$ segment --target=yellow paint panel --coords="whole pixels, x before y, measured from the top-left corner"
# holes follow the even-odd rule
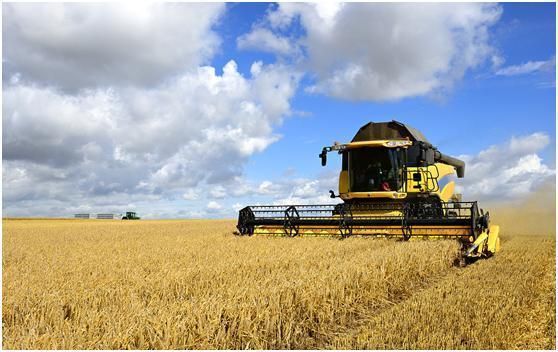
[[[342,199],[363,198],[382,198],[401,199],[406,197],[408,193],[398,192],[394,192],[377,191],[373,192],[350,192],[345,194],[341,197]]]
[[[492,253],[495,253],[499,251],[500,244],[499,235],[499,226],[497,225],[491,225],[490,228],[488,236],[488,244],[487,242],[488,251]]]
[[[388,142],[393,142],[398,143],[392,147],[401,147],[406,148],[412,144],[412,141],[407,140],[396,139],[398,140],[376,140],[356,142],[352,142],[347,144],[345,144],[345,148],[350,149],[360,148],[365,147],[391,147]]]
[[[340,194],[344,194],[348,192],[349,190],[349,182],[348,171],[346,170],[342,170],[340,173],[339,180],[339,184],[338,193]]]
[[[470,228],[467,226],[441,227],[421,226],[412,226],[412,238],[419,239],[435,239],[454,238],[458,237],[467,238],[470,236]],[[403,232],[401,226],[355,226],[352,230],[352,236],[369,236],[392,237],[403,238]],[[319,229],[313,228],[306,228],[302,225],[299,230],[299,236],[340,236],[339,226],[325,226]],[[261,225],[255,228],[254,235],[285,236],[285,232],[282,226]]]
[[[455,188],[455,183],[454,181],[450,181],[441,191],[440,193],[440,197],[444,202],[448,202],[451,197],[453,196]]]

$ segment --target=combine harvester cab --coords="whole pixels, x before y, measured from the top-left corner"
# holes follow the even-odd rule
[[[237,228],[240,235],[250,235],[258,234],[288,236],[340,236],[344,238],[355,235],[368,236],[397,237],[404,240],[417,239],[442,239],[453,238],[459,240],[462,245],[463,258],[475,258],[491,256],[499,250],[499,226],[490,224],[489,214],[478,208],[477,201],[463,202],[460,194],[454,194],[455,177],[464,178],[465,165],[463,161],[443,154],[430,144],[418,130],[396,121],[378,123],[369,123],[361,127],[351,142],[323,148],[320,155],[322,166],[326,165],[328,152],[336,152],[342,156],[342,168],[340,172],[338,196],[330,191],[331,198],[339,197],[343,202],[338,204],[269,206],[248,206],[240,210]]]

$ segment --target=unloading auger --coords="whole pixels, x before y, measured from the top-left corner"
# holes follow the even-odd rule
[[[361,127],[350,143],[324,147],[320,155],[322,166],[326,165],[328,152],[336,152],[342,156],[342,166],[339,178],[338,196],[329,190],[331,198],[339,197],[344,203],[315,205],[282,205],[248,206],[240,210],[237,227],[239,235],[249,235],[259,234],[289,236],[340,236],[344,238],[352,236],[372,236],[397,237],[406,240],[417,238],[428,239],[453,238],[461,241],[463,258],[489,257],[500,249],[499,226],[490,224],[489,213],[479,209],[476,201],[463,202],[460,194],[454,194],[456,176],[460,178],[464,177],[465,165],[463,161],[443,154],[428,142],[422,133],[408,125],[395,121],[390,122],[369,123]]]

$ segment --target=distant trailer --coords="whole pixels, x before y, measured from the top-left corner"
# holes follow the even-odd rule
[[[97,219],[112,219],[110,220],[114,219],[115,215],[113,214],[97,214]]]
[[[75,214],[74,217],[78,219],[90,219],[90,214]]]

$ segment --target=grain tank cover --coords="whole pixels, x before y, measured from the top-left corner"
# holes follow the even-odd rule
[[[376,140],[407,139],[407,138],[412,141],[423,142],[429,143],[425,136],[421,132],[410,126],[394,120],[390,122],[382,122],[376,123],[370,122],[359,129],[351,142],[356,142]]]

